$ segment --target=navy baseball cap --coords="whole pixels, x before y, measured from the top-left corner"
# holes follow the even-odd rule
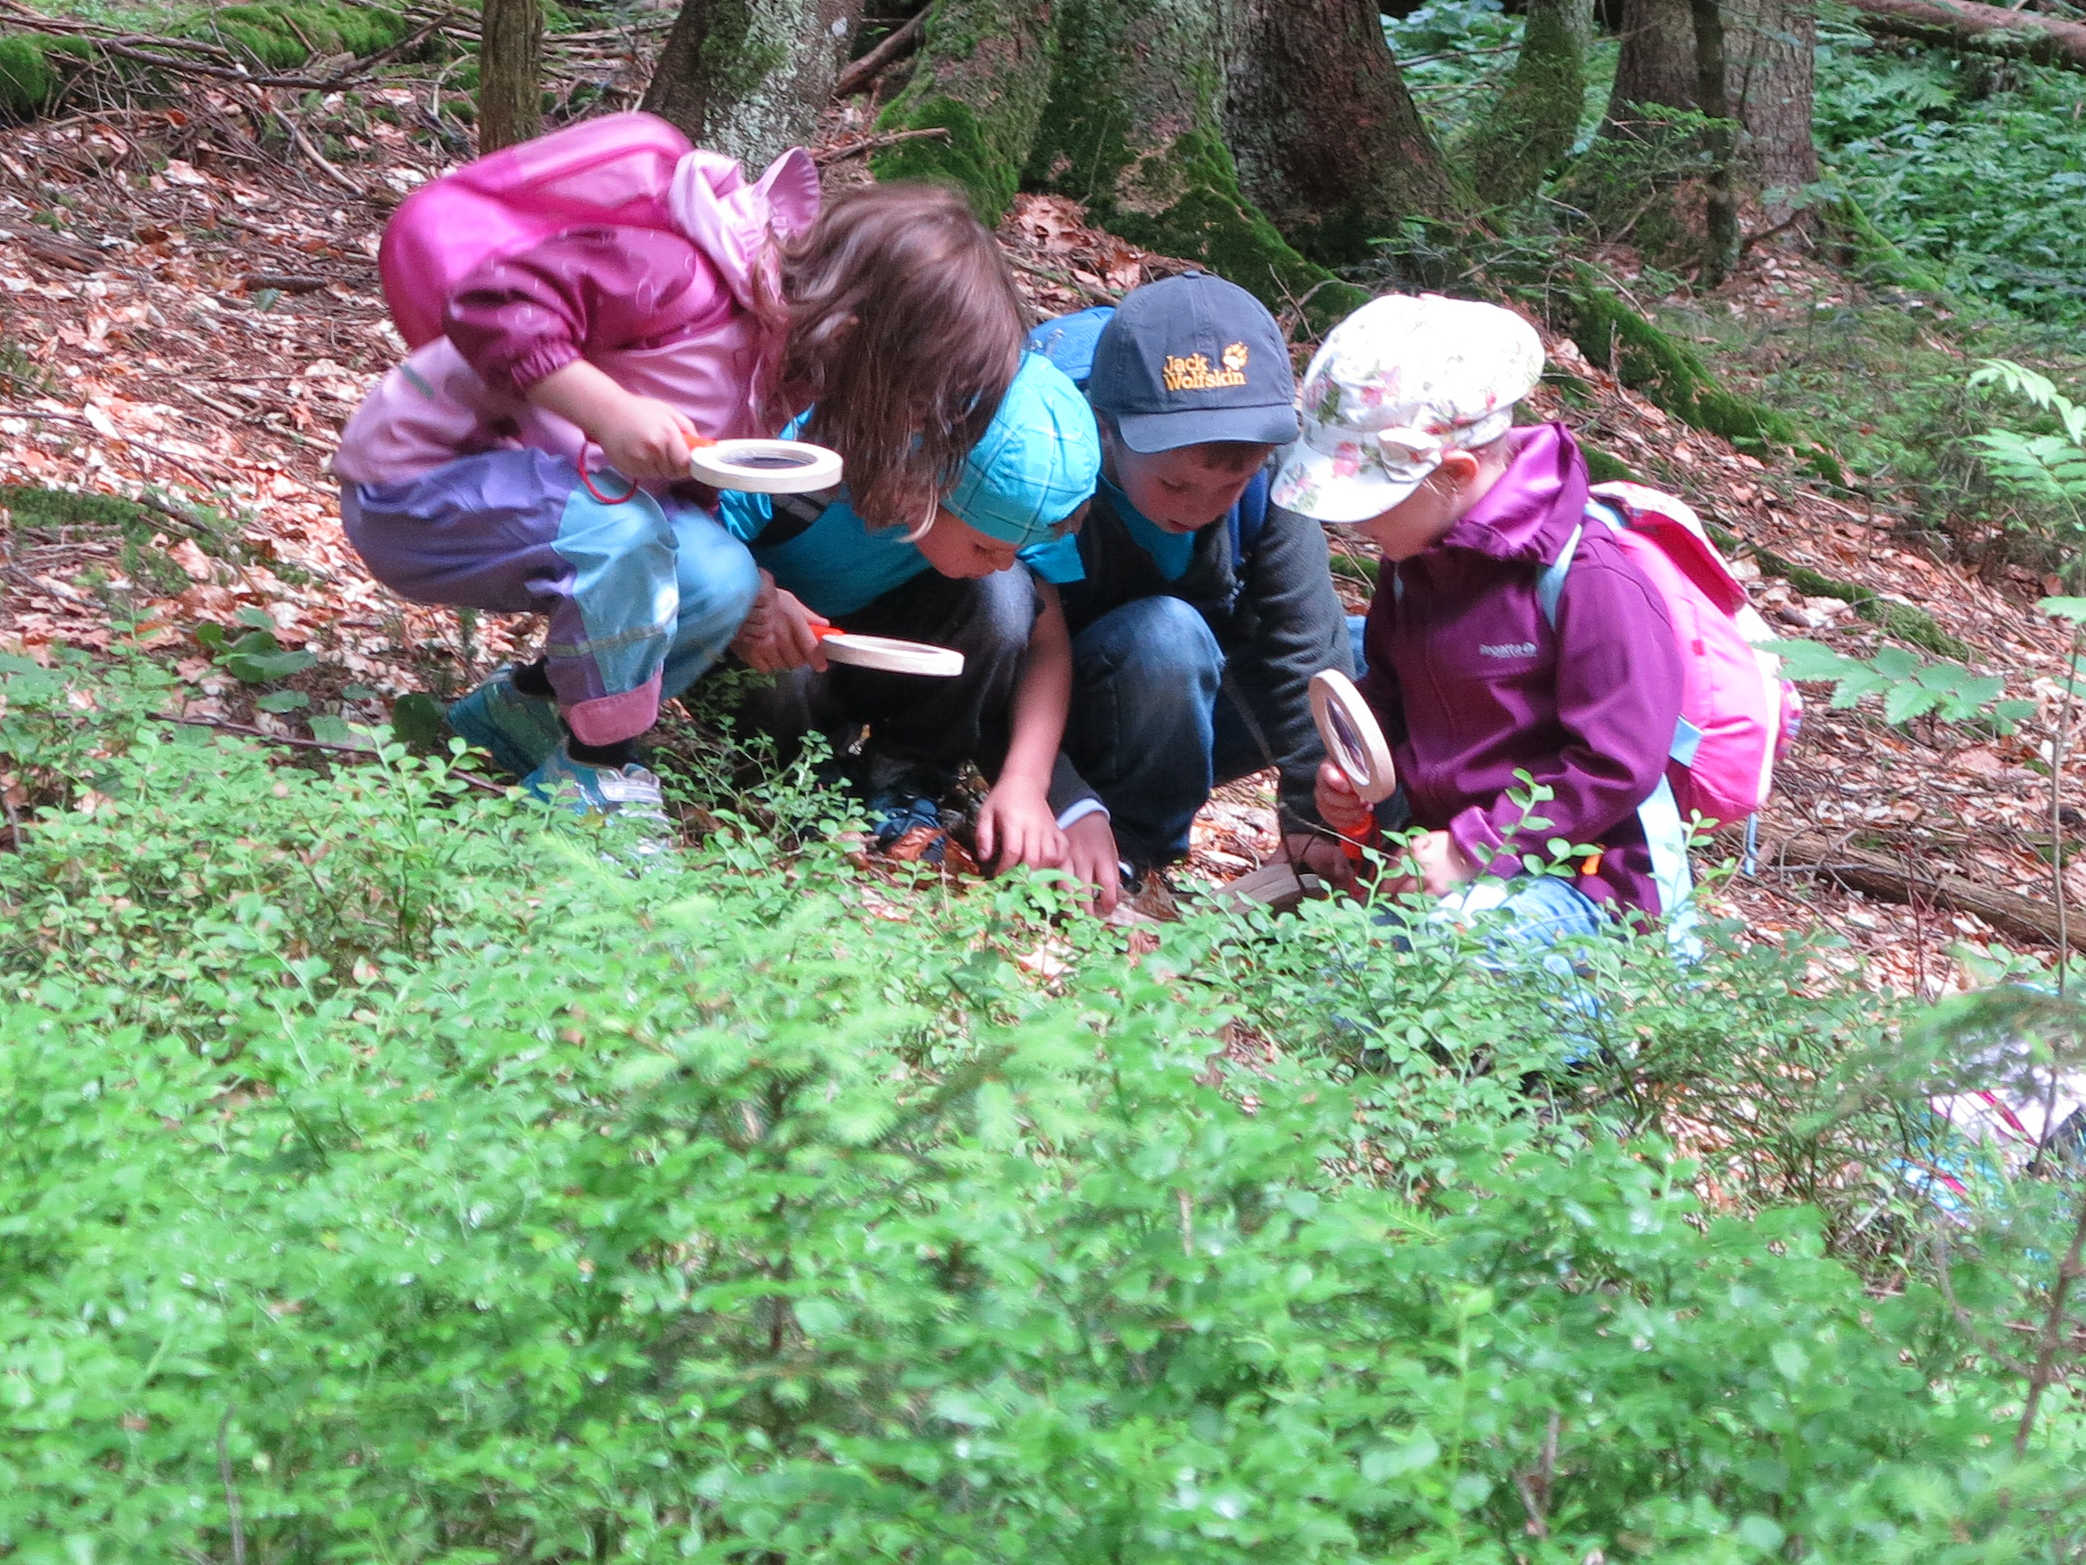
[[[1086,391],[1091,406],[1114,418],[1124,443],[1138,453],[1156,453],[1219,440],[1282,445],[1298,437],[1294,379],[1286,344],[1270,312],[1245,289],[1206,273],[1192,272],[1136,288],[1124,298],[1098,339]]]

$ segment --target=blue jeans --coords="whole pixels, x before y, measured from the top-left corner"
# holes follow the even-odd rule
[[[1259,770],[1266,764],[1232,701],[1218,700],[1226,657],[1201,614],[1187,602],[1167,595],[1127,602],[1097,619],[1073,637],[1074,690],[1063,747],[1067,757],[1108,807],[1120,854],[1138,869],[1170,862],[1187,854],[1191,822],[1216,784]]]

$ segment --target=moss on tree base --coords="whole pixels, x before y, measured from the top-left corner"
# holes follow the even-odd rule
[[[1573,340],[1590,361],[1615,374],[1618,380],[1689,426],[1722,437],[1740,449],[1764,458],[1779,446],[1796,452],[1803,467],[1834,484],[1845,485],[1845,475],[1834,455],[1806,437],[1794,422],[1774,408],[1723,388],[1692,350],[1654,325],[1613,292],[1584,280],[1569,301],[1568,329]]]

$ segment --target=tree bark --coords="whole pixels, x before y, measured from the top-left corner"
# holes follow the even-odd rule
[[[877,156],[872,164],[879,178],[938,178],[959,183],[984,221],[997,223],[1012,202],[1049,99],[1059,45],[1056,13],[1050,0],[934,0],[911,80],[879,117],[879,130],[894,131],[939,127],[949,132],[946,142],[915,141]]]
[[[860,0],[685,0],[664,46],[642,107],[672,122],[698,146],[729,154],[756,171],[785,150],[808,141],[838,78],[860,12]]]
[[[1819,180],[1820,167],[1813,135],[1815,20],[1815,0],[1727,0],[1733,59],[1734,114],[1746,132],[1741,157],[1761,187],[1763,206],[1770,225],[1785,222],[1797,212],[1799,191]]]
[[[1974,915],[2009,937],[2077,950],[2086,949],[2086,929],[2063,923],[2054,904],[1981,885],[1959,874],[1928,869],[1924,860],[1894,857],[1849,846],[1818,832],[1798,832],[1781,844],[1779,867],[1792,872],[1808,871],[1833,879],[1858,892],[1900,903],[1923,903]]]
[[[1982,52],[2026,53],[2030,59],[2075,69],[2086,69],[2086,24],[1967,0],[1851,0],[1865,27],[1874,32],[1938,42]]]
[[[944,127],[948,141],[914,141],[876,157],[878,177],[945,177],[960,183],[986,221],[998,221],[1022,184],[1061,191],[1085,202],[1095,219],[1135,243],[1198,262],[1256,293],[1275,310],[1294,304],[1315,325],[1329,324],[1368,297],[1301,256],[1241,189],[1221,119],[1227,71],[1234,59],[1242,13],[1227,0],[937,0],[911,81],[879,121],[884,131]]]
[[[1698,75],[1690,0],[1624,0],[1622,37],[1615,78],[1602,133],[1632,135],[1641,121],[1640,104],[1684,109],[1697,109]]]
[[[1416,216],[1455,222],[1470,205],[1410,97],[1382,29],[1378,0],[1247,0],[1233,50],[1221,116],[1242,189],[1300,251],[1330,265],[1366,257],[1371,241],[1396,235],[1404,222]]]
[[[1710,122],[1705,137],[1709,166],[1705,204],[1706,233],[1701,281],[1711,288],[1725,280],[1738,256],[1738,238],[1733,139],[1721,0],[1691,0],[1698,74],[1696,97],[1701,110]]]
[[[1455,164],[1468,170],[1477,195],[1489,207],[1514,207],[1534,196],[1549,172],[1565,158],[1577,136],[1585,92],[1585,61],[1592,34],[1591,0],[1529,0],[1522,42],[1513,74],[1489,111],[1455,151]]]
[[[535,137],[541,133],[541,56],[542,16],[536,0],[483,0],[480,22],[479,81],[477,96],[478,140],[480,155]]]

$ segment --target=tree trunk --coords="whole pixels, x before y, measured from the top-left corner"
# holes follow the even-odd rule
[[[1621,48],[1602,134],[1635,135],[1642,121],[1639,105],[1654,105],[1682,109],[1697,109],[1698,74],[1690,0],[1624,0]]]
[[[1415,215],[1451,221],[1467,213],[1468,197],[1451,174],[1405,87],[1382,29],[1378,0],[1247,0],[1232,57],[1222,118],[1241,186],[1288,240],[1319,261],[1336,265],[1364,258],[1371,241],[1393,236]]]
[[[987,222],[1001,218],[1022,182],[1067,193],[1085,202],[1095,219],[1135,243],[1195,261],[1247,288],[1276,309],[1295,304],[1316,325],[1327,325],[1368,297],[1302,257],[1242,192],[1220,120],[1226,72],[1234,51],[1239,16],[1233,7],[1198,0],[938,0],[910,83],[879,120],[883,129],[945,128],[947,141],[915,141],[882,153],[873,164],[879,177],[942,177],[959,182]]]
[[[1058,51],[1056,19],[1051,0],[934,0],[911,80],[880,116],[879,128],[890,130],[941,128],[949,132],[946,142],[914,141],[877,155],[872,165],[879,178],[936,178],[957,182],[985,222],[998,222],[1012,201],[1048,102]]]
[[[1738,66],[1733,77],[1736,116],[1746,132],[1741,157],[1762,189],[1763,206],[1771,225],[1788,221],[1798,209],[1799,192],[1819,180],[1820,167],[1813,136],[1815,17],[1814,0],[1728,0],[1731,53]]]
[[[1698,76],[1696,95],[1701,110],[1710,122],[1704,138],[1709,162],[1705,210],[1706,233],[1702,272],[1702,283],[1713,288],[1726,278],[1739,253],[1732,126],[1721,0],[1691,0]]]
[[[1534,196],[1551,170],[1567,156],[1577,135],[1585,94],[1585,61],[1592,34],[1591,0],[1530,0],[1514,73],[1490,109],[1456,151],[1455,163],[1469,172],[1478,197],[1490,207],[1514,207]]]
[[[2030,59],[2075,69],[2086,69],[2086,24],[2037,13],[1963,0],[1850,0],[1867,30],[1985,52],[2026,53]]]
[[[541,55],[542,17],[536,0],[482,0],[477,103],[479,153],[483,155],[541,134]]]
[[[860,10],[860,0],[685,0],[665,43],[642,107],[672,122],[697,145],[728,154],[756,171],[790,147],[808,142],[842,67]]]

